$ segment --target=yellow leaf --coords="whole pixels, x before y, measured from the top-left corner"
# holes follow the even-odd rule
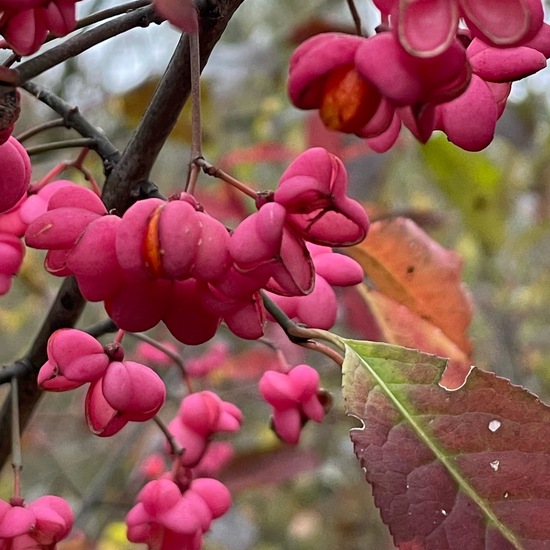
[[[133,128],[137,126],[150,101],[159,82],[159,78],[155,78],[146,81],[137,87],[122,95],[112,98],[110,104],[110,108],[117,116],[124,115],[129,125]],[[215,119],[212,112],[212,108],[208,86],[203,79],[201,81],[201,116],[203,127],[203,141],[207,144],[209,137],[212,133],[207,130],[213,126]],[[190,101],[188,101],[181,113],[176,124],[169,138],[187,143],[191,143],[191,110]]]

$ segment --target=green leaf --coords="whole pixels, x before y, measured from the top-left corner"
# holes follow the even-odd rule
[[[466,227],[476,238],[485,249],[492,252],[499,248],[504,241],[507,216],[504,183],[501,170],[492,162],[485,153],[471,153],[462,150],[442,138],[433,138],[421,149],[421,153],[434,176],[434,181],[450,202],[460,210]]]

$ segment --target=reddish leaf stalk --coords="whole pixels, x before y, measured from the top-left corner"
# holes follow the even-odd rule
[[[200,62],[200,50],[199,37],[198,32],[189,34],[190,50],[190,66],[191,86],[192,120],[192,134],[191,157],[191,161],[202,156],[202,137],[201,114],[201,98],[200,79],[201,75]]]
[[[46,185],[59,176],[62,172],[68,168],[74,168],[82,173],[88,182],[89,182],[92,189],[98,196],[101,196],[101,190],[91,172],[83,166],[83,162],[90,150],[89,148],[83,148],[77,157],[74,161],[63,161],[59,163],[42,178],[37,182],[29,187],[28,193],[31,194],[36,193]]]
[[[163,433],[167,440],[173,454],[177,457],[182,456],[185,450],[181,448],[176,441],[172,433],[168,429],[162,420],[157,415],[153,419],[154,421]]]
[[[200,78],[201,74],[200,61],[200,48],[198,32],[189,34],[190,56],[191,99],[191,112],[192,134],[190,161],[187,178],[186,191],[191,194],[194,194],[199,173],[199,169],[194,161],[199,158],[202,158],[202,133],[201,110],[201,101]]]
[[[332,348],[322,343],[314,341],[310,341],[299,345],[305,348],[322,353],[331,359],[342,368],[344,358],[342,355]]]
[[[248,196],[256,200],[258,195],[257,192],[221,169],[209,163],[203,158],[197,158],[194,162],[208,175],[221,180],[231,185]]]
[[[194,391],[191,379],[180,356],[156,340],[142,333],[128,333],[129,335],[154,347],[162,352],[173,360],[176,365],[180,370],[188,391],[188,393],[193,393]]]

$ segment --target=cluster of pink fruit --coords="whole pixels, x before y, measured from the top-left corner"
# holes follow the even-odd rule
[[[11,286],[11,279],[20,269],[25,251],[24,246],[20,239],[26,228],[19,215],[19,207],[30,183],[31,173],[30,159],[22,145],[11,135],[14,124],[19,115],[19,93],[16,89],[11,93],[4,93],[3,116],[8,118],[2,121],[4,125],[0,133],[0,296],[8,292]],[[20,55],[30,55],[38,50],[50,32],[57,36],[63,36],[73,30],[76,24],[75,5],[78,0],[0,0],[0,33],[4,38],[7,46]]]
[[[550,26],[543,24],[543,10],[541,0],[507,0],[497,9],[494,2],[461,0],[424,0],[420,1],[374,0],[388,24],[377,35],[367,38],[337,33],[327,33],[314,36],[300,45],[291,58],[289,78],[289,94],[294,104],[301,109],[319,109],[321,118],[328,128],[364,137],[373,150],[380,152],[390,149],[397,139],[402,125],[406,126],[418,140],[425,143],[436,129],[443,131],[451,142],[466,150],[479,152],[493,140],[497,120],[502,115],[511,87],[511,82],[535,73],[546,66],[546,60],[550,55]],[[457,28],[461,16],[469,28]],[[495,18],[495,9],[501,10],[505,15]]]
[[[319,375],[317,371],[308,365],[298,365],[286,373],[271,371],[265,372],[260,380],[259,387],[262,396],[273,408],[273,428],[276,434],[284,441],[291,444],[297,444],[304,424],[310,419],[320,423],[325,416],[324,393],[319,387]]]
[[[210,444],[211,437],[216,433],[227,432],[235,432],[240,429],[243,419],[241,411],[233,404],[222,400],[218,395],[210,391],[203,391],[190,394],[183,399],[176,417],[169,423],[168,428],[173,435],[176,442],[186,450],[180,459],[181,465],[190,468],[196,467],[204,457]]]
[[[259,292],[261,288],[284,298],[281,305],[302,321],[310,321],[312,304],[299,307],[299,299],[313,293],[318,268],[316,299],[327,304],[322,328],[330,328],[335,321],[337,305],[331,285],[357,284],[363,277],[362,270],[354,261],[332,253],[330,246],[348,246],[364,240],[369,224],[364,208],[346,195],[346,173],[341,161],[323,149],[315,148],[300,155],[283,175],[275,192],[258,196],[259,211],[244,220],[233,232],[203,211],[193,196],[183,193],[168,201],[149,199],[139,201],[121,217],[107,213],[102,201],[92,192],[76,185],[61,185],[47,200],[47,211],[30,222],[25,235],[27,245],[48,250],[44,266],[50,273],[60,276],[74,275],[85,298],[91,301],[104,301],[107,312],[121,329],[133,332],[151,329],[162,320],[177,339],[186,344],[202,343],[213,337],[222,321],[239,337],[254,339],[262,337],[266,316]],[[311,258],[306,242],[317,244]]]
[[[24,231],[24,226],[5,214],[15,210],[27,191],[31,177],[31,165],[29,157],[23,146],[14,137],[8,137],[6,141],[0,145],[0,273],[0,296],[8,292],[11,285],[11,279],[19,271],[24,255],[25,249],[20,239]]]
[[[103,348],[100,342],[86,333],[75,329],[60,329],[50,336],[47,349],[48,361],[41,367],[38,377],[38,384],[44,389],[52,391],[65,391],[74,389],[87,383],[91,384],[86,394],[85,409],[88,425],[94,434],[105,437],[111,436],[119,431],[130,421],[142,422],[153,418],[163,405],[166,397],[166,388],[159,376],[150,368],[140,363],[124,360],[124,351],[118,343]]]
[[[57,36],[64,36],[73,30],[76,24],[75,5],[78,0],[0,0],[0,33],[6,40],[10,48],[20,55],[29,55],[37,51],[45,41],[49,32]]]
[[[42,496],[25,507],[23,499],[14,498],[9,502],[0,499],[0,550],[13,550],[17,549],[34,550],[43,550],[55,548],[57,543],[69,534],[74,522],[74,514],[66,501],[56,496]]]
[[[178,413],[167,428],[182,451],[180,455],[173,455],[174,465],[171,472],[164,472],[162,465],[157,479],[147,484],[138,495],[138,503],[127,515],[128,539],[134,542],[145,542],[153,549],[197,549],[201,547],[202,536],[210,527],[212,520],[224,514],[232,504],[227,488],[217,480],[198,477],[203,460],[207,457],[213,434],[239,431],[242,421],[242,413],[235,405],[224,401],[213,392],[203,391],[188,395],[183,399]],[[55,332],[48,341],[48,360],[41,368],[38,379],[41,388],[52,391],[66,391],[90,382],[86,398],[86,417],[91,431],[97,435],[107,437],[115,434],[130,421],[145,421],[153,417],[164,403],[166,391],[163,382],[153,370],[146,366],[132,361],[124,361],[122,347],[117,342],[103,347],[95,338],[81,331],[73,329],[62,329]],[[35,519],[33,505],[26,509],[17,507],[16,512],[6,511],[6,518],[18,517],[16,527],[2,523],[2,508],[0,508],[0,540],[27,534],[29,525],[34,521],[33,536],[41,536],[40,541],[45,540],[46,534],[63,538],[70,530],[73,522],[60,522],[42,527]],[[67,513],[58,512],[62,519],[66,519]],[[28,546],[37,549],[43,546]]]
[[[55,192],[64,187],[77,187],[74,183],[68,180],[60,180],[49,183],[43,182],[38,185],[32,185],[27,189],[30,177],[30,161],[24,148],[19,144],[26,165],[29,169],[24,178],[19,179],[12,177],[0,178],[0,190],[7,192],[0,198],[6,207],[14,202],[5,198],[13,199],[13,191],[17,188],[21,196],[14,206],[3,212],[0,207],[0,258],[4,261],[0,261],[0,296],[8,292],[11,286],[12,277],[17,273],[21,265],[25,252],[25,247],[20,238],[24,235],[29,224],[35,219],[46,212],[48,208],[49,200]],[[5,169],[4,174],[9,174],[8,163],[10,155],[0,156],[0,167]],[[4,149],[5,145],[0,146],[0,155]],[[9,139],[14,141],[14,137]]]
[[[177,416],[168,424],[168,430],[183,453],[172,457],[175,462],[171,472],[163,472],[162,464],[155,479],[147,484],[137,496],[138,502],[127,516],[129,541],[147,543],[150,549],[200,549],[203,535],[209,530],[212,520],[226,513],[232,502],[227,488],[217,480],[197,477],[212,445],[211,438],[217,433],[238,431],[242,423],[242,412],[236,407],[208,390],[187,395],[182,401]],[[102,345],[90,335],[76,329],[61,329],[52,334],[48,342],[48,360],[40,370],[38,381],[42,388],[52,391],[64,391],[76,388],[86,383],[90,384],[86,398],[86,415],[90,429],[98,436],[113,436],[129,421],[145,421],[153,417],[165,401],[165,386],[154,371],[139,363],[124,360],[121,344]],[[310,419],[321,422],[325,414],[317,371],[306,365],[300,365],[285,373],[266,371],[260,382],[260,393],[274,408],[274,429],[281,439],[294,445],[298,442],[303,425]],[[45,548],[66,536],[72,527],[72,514],[66,503],[57,497],[44,497],[27,507],[0,502],[0,540],[24,540],[31,548]],[[44,507],[53,508],[45,513]]]
[[[196,478],[189,485],[175,482],[167,477],[147,483],[137,496],[138,503],[131,509],[126,518],[128,529],[127,536],[130,541],[138,543],[146,543],[151,550],[200,550],[204,533],[209,530],[212,521],[226,513],[231,505],[231,497],[227,488],[219,481],[209,478]]]

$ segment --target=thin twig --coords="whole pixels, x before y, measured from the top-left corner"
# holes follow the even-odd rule
[[[28,129],[20,133],[16,138],[19,142],[23,142],[28,139],[44,131],[55,128],[63,127],[67,127],[64,118],[57,118],[52,120],[39,124]]]
[[[43,53],[19,65],[15,69],[19,76],[19,82],[22,84],[67,60],[76,56],[100,43],[137,27],[146,27],[153,23],[160,24],[164,19],[157,14],[151,6],[147,6],[123,15],[71,38]]]
[[[185,366],[180,355],[174,352],[156,340],[143,333],[135,333],[129,332],[128,335],[133,337],[154,347],[166,355],[173,360],[175,364],[179,367],[181,371],[184,376],[186,375],[186,371]]]
[[[95,141],[93,138],[75,138],[75,139],[53,142],[32,146],[26,148],[27,152],[30,156],[56,150],[81,147],[94,149]]]
[[[175,439],[174,435],[169,431],[167,427],[161,419],[157,416],[153,417],[154,421],[161,430],[166,438],[175,457],[176,456],[180,456],[183,454],[184,450],[180,447]]]
[[[343,362],[343,357],[333,349],[319,342],[317,342],[313,339],[321,339],[329,342],[342,350],[342,344],[339,337],[329,332],[320,329],[308,328],[298,324],[288,317],[267,294],[265,291],[260,291],[264,306],[270,314],[281,327],[289,339],[294,343],[303,347],[322,353],[332,359],[341,366]]]
[[[12,440],[11,446],[12,448],[12,464],[14,476],[14,485],[13,496],[14,500],[19,499],[21,495],[20,478],[20,473],[22,469],[22,459],[20,433],[19,410],[19,396],[18,379],[15,375],[11,380],[11,418]]]
[[[204,173],[208,175],[224,181],[255,200],[258,198],[258,193],[248,186],[239,180],[235,178],[221,169],[209,163],[203,158],[196,158],[194,162],[202,169]]]
[[[32,364],[26,359],[22,359],[4,367],[0,371],[0,385],[10,383],[13,377],[21,378],[33,371],[32,370]]]
[[[198,33],[191,33],[189,37],[190,49],[190,65],[191,87],[191,107],[192,137],[189,168],[188,166],[187,182],[185,189],[189,194],[194,194],[197,181],[200,170],[194,161],[202,157],[202,134],[201,111],[201,97],[200,78],[201,74],[200,65],[200,46]]]
[[[361,19],[355,4],[354,0],[347,0],[348,7],[351,13],[354,23],[356,30],[356,34],[359,36],[363,36]]]
[[[28,92],[33,95],[63,117],[66,126],[74,129],[83,137],[93,139],[93,146],[88,147],[92,149],[100,156],[103,161],[105,173],[108,174],[116,163],[120,160],[121,155],[117,148],[113,145],[102,130],[93,125],[82,115],[77,107],[70,105],[50,90],[34,82],[28,82],[22,87]]]
[[[202,136],[201,113],[201,94],[200,79],[201,75],[200,62],[200,46],[198,33],[191,33],[189,37],[190,47],[191,92],[192,114],[192,133],[191,156],[191,161],[202,156]]]
[[[128,2],[100,11],[78,20],[74,31],[78,30],[113,17],[133,11],[139,8],[147,6],[151,4],[151,0],[135,0]]]

